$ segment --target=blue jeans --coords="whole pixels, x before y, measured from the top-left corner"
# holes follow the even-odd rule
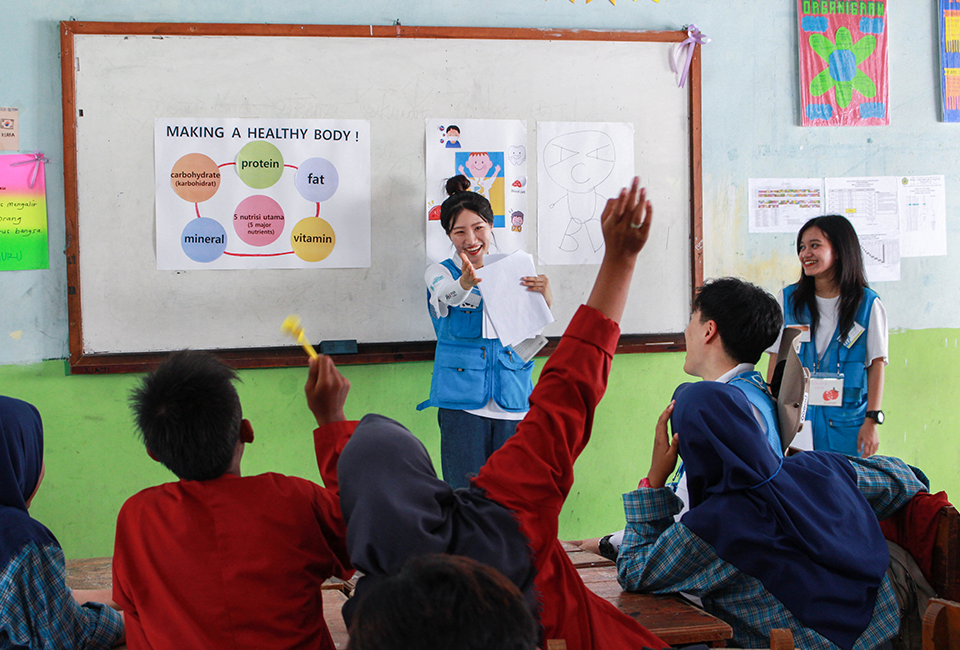
[[[500,448],[514,433],[519,421],[492,419],[471,414],[464,411],[439,408],[438,419],[441,435],[441,463],[443,479],[455,489],[469,487],[469,476],[476,474],[493,452]]]

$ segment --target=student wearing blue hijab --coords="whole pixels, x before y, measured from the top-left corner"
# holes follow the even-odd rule
[[[52,533],[29,515],[28,508],[43,478],[43,439],[41,418],[36,408],[24,401],[0,396],[0,646],[20,648],[69,648],[84,649],[109,648],[123,640],[123,624],[119,613],[99,603],[78,604],[64,582],[64,558],[62,550]]]
[[[796,647],[867,650],[881,646],[899,630],[899,611],[887,572],[889,553],[878,523],[907,503],[914,494],[927,488],[901,460],[887,457],[853,458],[829,452],[806,452],[790,457],[779,457],[765,443],[745,397],[737,389],[715,382],[682,385],[658,421],[651,470],[639,489],[624,496],[628,529],[618,557],[618,576],[623,589],[647,592],[687,592],[702,598],[705,609],[733,626],[735,647],[753,648],[766,646],[772,628],[791,628]],[[691,508],[676,524],[673,519],[682,503],[664,484],[676,463],[678,451],[685,463]],[[671,412],[674,436],[666,434]]]

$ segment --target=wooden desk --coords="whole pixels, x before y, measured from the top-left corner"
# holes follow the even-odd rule
[[[78,559],[66,561],[66,585],[73,589],[112,589],[112,557]],[[344,580],[334,577],[328,578],[322,585],[322,589],[342,592],[346,597],[351,595],[356,582],[356,576],[348,580]]]
[[[730,626],[675,595],[654,595],[623,592],[616,579],[616,568],[612,562],[587,551],[564,544],[581,577],[589,589],[635,619],[642,625],[671,645],[703,643],[716,647],[724,647],[726,639],[733,637]],[[66,585],[74,589],[110,589],[112,585],[112,557],[70,560],[66,562]],[[348,636],[340,611],[355,582],[332,579],[323,584],[324,617],[337,648],[346,648]]]
[[[323,600],[324,618],[335,646],[339,650],[343,650],[347,647],[348,637],[348,633],[346,625],[341,614],[342,605],[347,601],[348,596],[341,591],[337,590],[325,590],[323,594]]]
[[[66,572],[65,579],[66,585],[72,589],[112,589],[112,557],[66,560]]]
[[[353,587],[354,582],[331,578],[322,585],[324,618],[336,648],[342,650],[347,647],[348,636],[347,629],[341,614],[341,609]],[[112,557],[67,560],[65,582],[70,589],[112,589]],[[120,650],[127,647],[119,646]]]
[[[732,629],[728,624],[698,608],[678,595],[659,595],[624,592],[617,581],[616,568],[612,566],[578,567],[579,574],[589,589],[612,604],[671,645],[702,643],[715,647],[725,647],[726,641],[732,637]]]

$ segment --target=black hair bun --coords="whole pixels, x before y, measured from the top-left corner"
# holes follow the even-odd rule
[[[461,192],[468,191],[470,187],[470,183],[464,175],[458,175],[448,179],[445,186],[445,190],[450,197],[457,193]]]

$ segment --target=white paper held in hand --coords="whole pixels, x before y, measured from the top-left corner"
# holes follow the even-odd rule
[[[540,333],[543,328],[554,320],[542,294],[529,290],[520,283],[523,276],[536,276],[536,271],[532,256],[524,251],[516,251],[478,269],[477,274],[483,281],[478,285],[484,302],[484,311],[490,318],[503,345],[514,345]]]

